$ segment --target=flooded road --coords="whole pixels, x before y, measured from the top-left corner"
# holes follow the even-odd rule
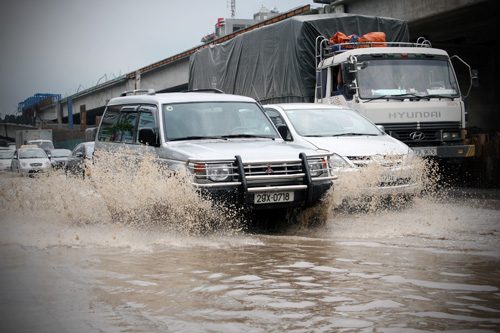
[[[102,196],[96,196],[65,180],[55,180],[50,193],[58,199],[51,206],[45,198],[48,180],[16,179],[14,186],[9,178],[3,178],[1,191],[2,209],[0,232],[0,331],[5,332],[315,332],[500,332],[500,204],[498,191],[490,191],[491,196],[459,190],[448,192],[446,196],[417,198],[407,206],[373,211],[333,210],[323,225],[313,227],[297,225],[279,232],[250,232],[238,229],[201,235],[163,228],[157,224],[120,223],[109,218]],[[178,223],[185,223],[190,217],[180,216]],[[72,206],[76,195],[85,197]],[[64,183],[65,193],[56,190]]]

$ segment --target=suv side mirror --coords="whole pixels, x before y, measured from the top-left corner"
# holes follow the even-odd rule
[[[291,133],[290,132],[288,128],[285,124],[277,124],[276,126],[281,137],[286,141],[292,141]]]
[[[141,144],[144,144],[155,147],[159,146],[156,134],[153,128],[148,127],[144,127],[139,129],[139,137],[138,139]]]

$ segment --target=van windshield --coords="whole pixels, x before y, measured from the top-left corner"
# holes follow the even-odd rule
[[[164,128],[167,140],[200,139],[239,137],[252,137],[279,138],[279,135],[271,122],[262,110],[255,103],[219,102],[202,102],[198,103],[190,103],[168,104],[163,105],[162,110]]]
[[[360,97],[364,99],[376,98],[382,96],[405,96],[409,95],[424,96],[435,96],[458,97],[459,91],[455,75],[448,61],[444,59],[409,58],[399,59],[390,58],[388,59],[371,59],[363,60],[363,66],[357,73],[357,82],[359,89]]]
[[[31,144],[35,144],[39,146],[38,147],[43,149],[44,150],[53,150],[54,148],[52,142],[48,141],[35,141],[34,140],[30,141]]]

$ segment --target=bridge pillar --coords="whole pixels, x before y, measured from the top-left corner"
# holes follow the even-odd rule
[[[68,102],[68,119],[69,129],[72,130],[73,130],[73,119],[72,104],[72,100],[73,99],[69,98],[67,104]]]

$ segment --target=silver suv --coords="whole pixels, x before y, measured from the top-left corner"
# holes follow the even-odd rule
[[[136,90],[123,93],[109,102],[105,110],[96,136],[95,147],[96,155],[102,150],[108,151],[121,145],[128,145],[138,154],[145,151],[152,152],[157,160],[167,165],[170,170],[181,168],[187,170],[191,183],[203,193],[207,193],[218,200],[254,209],[276,209],[311,206],[318,203],[337,177],[331,173],[330,158],[333,154],[324,150],[314,150],[285,142],[259,104],[252,98],[227,94],[217,91],[198,91],[156,94],[153,90]]]

